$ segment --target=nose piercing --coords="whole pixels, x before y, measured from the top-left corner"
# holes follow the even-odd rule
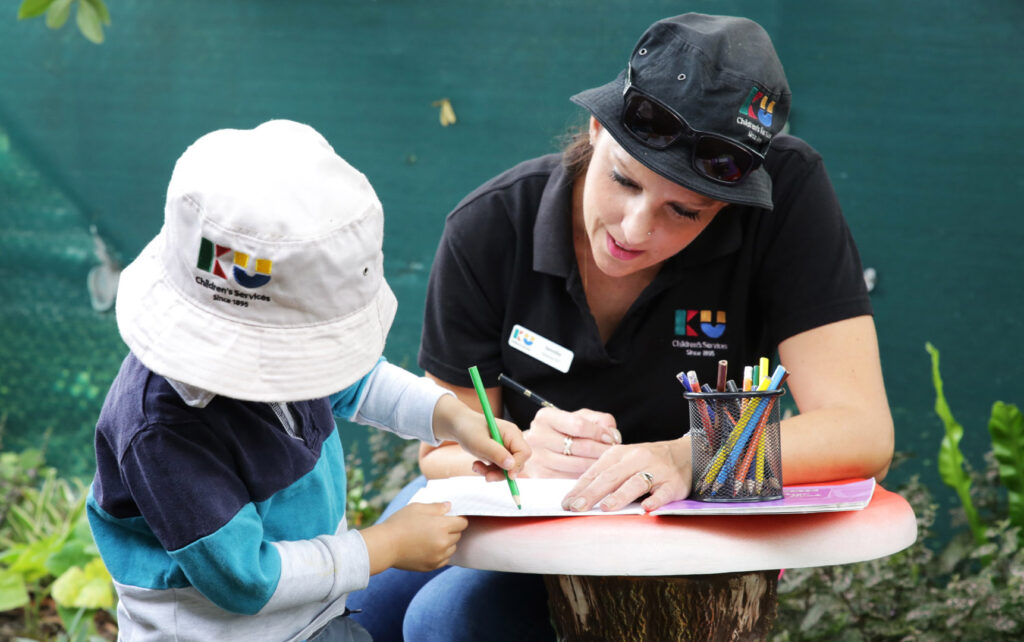
[[[652,231],[648,231],[647,235],[650,236],[652,236],[653,232]]]

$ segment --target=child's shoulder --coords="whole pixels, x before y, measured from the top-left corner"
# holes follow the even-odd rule
[[[124,360],[108,392],[97,423],[97,434],[112,442],[125,446],[133,440],[137,434],[153,425],[170,425],[195,420],[195,410],[187,406],[165,378],[149,370],[134,354],[129,353]]]

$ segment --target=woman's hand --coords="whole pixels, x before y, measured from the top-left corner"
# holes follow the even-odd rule
[[[582,475],[577,483],[563,499],[562,506],[565,510],[588,511],[598,502],[601,510],[612,511],[619,509],[647,494],[641,505],[645,511],[651,511],[669,502],[684,498],[689,495],[692,484],[690,439],[687,435],[672,441],[654,442],[610,447]]]
[[[586,409],[569,412],[554,408],[547,407],[539,410],[524,435],[532,450],[532,456],[526,463],[524,470],[525,476],[541,478],[575,478],[588,469],[606,452],[621,441],[614,417],[609,414]]]

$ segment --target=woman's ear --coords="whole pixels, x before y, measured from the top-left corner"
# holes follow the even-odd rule
[[[591,147],[593,147],[598,136],[603,129],[601,125],[593,115],[591,115],[589,121],[589,140]]]

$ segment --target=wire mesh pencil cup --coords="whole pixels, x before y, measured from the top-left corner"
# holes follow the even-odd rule
[[[770,391],[683,393],[689,404],[693,481],[690,499],[709,502],[747,502],[776,500],[783,498],[779,400],[784,393],[783,389]]]

